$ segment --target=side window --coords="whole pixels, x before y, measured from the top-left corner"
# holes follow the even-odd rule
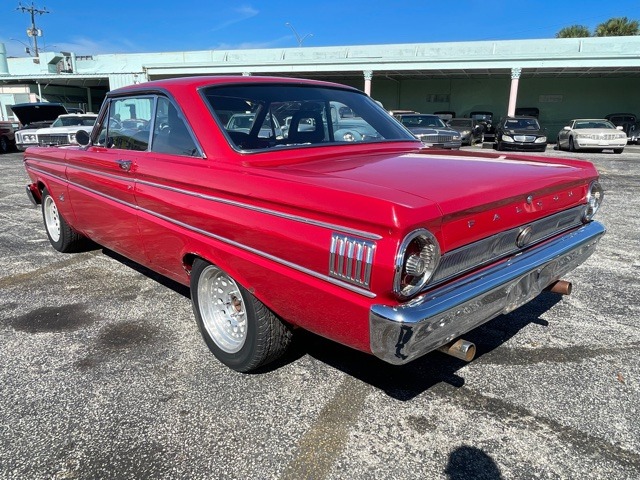
[[[188,156],[199,156],[199,151],[189,131],[185,122],[173,104],[165,97],[158,97],[151,151],[160,153],[164,153]]]
[[[103,121],[99,134],[95,144],[112,148],[141,151],[147,150],[150,136],[150,123],[153,106],[153,97],[129,97],[116,99],[111,101],[107,117]]]

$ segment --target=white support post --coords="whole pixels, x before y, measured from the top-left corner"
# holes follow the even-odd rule
[[[364,77],[364,92],[369,96],[371,96],[371,88],[373,73],[371,70],[366,70],[368,71],[363,71]]]
[[[521,73],[522,68],[518,67],[511,68],[511,84],[509,100],[507,116],[513,116],[515,113],[517,98],[519,84],[519,80]]]

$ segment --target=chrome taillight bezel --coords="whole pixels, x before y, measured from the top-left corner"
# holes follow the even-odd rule
[[[586,198],[587,203],[584,209],[582,220],[585,224],[591,221],[599,209],[601,205],[604,198],[604,190],[598,180],[595,180],[590,183],[587,193]]]
[[[408,234],[404,239],[401,244],[396,255],[395,264],[395,270],[393,288],[395,294],[399,299],[404,300],[408,299],[420,292],[427,284],[437,269],[441,255],[440,246],[434,235],[426,229],[418,229]],[[408,274],[408,267],[414,270],[424,270],[418,275],[412,275]],[[425,249],[429,250],[428,255],[423,255]],[[425,265],[419,262],[422,261]]]

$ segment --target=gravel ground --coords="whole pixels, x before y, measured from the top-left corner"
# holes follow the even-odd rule
[[[27,181],[18,152],[0,157],[0,479],[190,478],[313,479],[480,479],[579,478],[636,479],[640,477],[640,313],[638,308],[640,287],[640,147],[628,147],[622,155],[561,152],[564,157],[590,158],[599,168],[606,191],[605,203],[597,217],[609,228],[595,255],[567,278],[574,283],[574,294],[563,298],[546,292],[527,305],[465,335],[478,347],[478,356],[469,365],[436,352],[403,367],[395,367],[310,334],[301,333],[290,355],[268,371],[251,375],[237,374],[218,363],[199,337],[186,289],[104,250],[71,255],[58,254],[48,245],[39,210],[32,207],[23,191]]]

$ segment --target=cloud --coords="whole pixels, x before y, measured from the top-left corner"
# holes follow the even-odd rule
[[[232,43],[219,43],[209,47],[212,50],[227,50],[250,49],[276,48],[281,47],[285,44],[290,43],[293,37],[289,35],[270,40],[259,42],[243,42],[234,44]]]
[[[211,32],[222,30],[230,26],[248,19],[257,16],[260,12],[256,9],[248,5],[244,5],[236,8],[230,11],[221,12],[221,16],[227,15],[231,17],[227,20],[212,27],[208,30]]]

